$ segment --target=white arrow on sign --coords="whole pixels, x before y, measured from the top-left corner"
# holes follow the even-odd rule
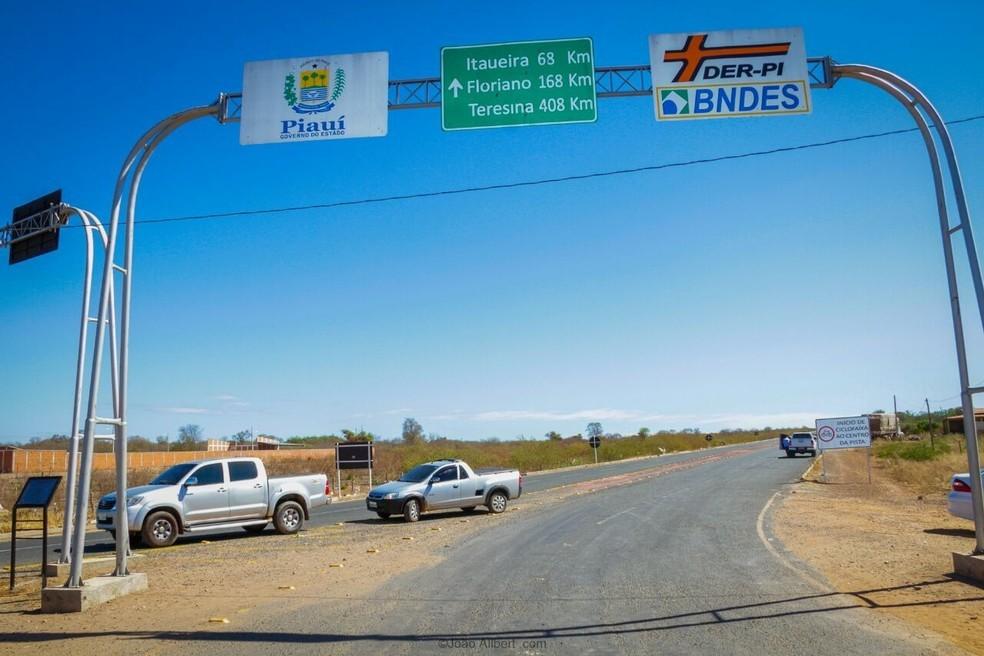
[[[448,89],[452,91],[454,95],[454,98],[458,98],[459,91],[464,87],[462,85],[457,78],[453,79],[448,88]]]

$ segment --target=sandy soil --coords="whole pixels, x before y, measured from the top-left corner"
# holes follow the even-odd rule
[[[939,635],[968,651],[984,654],[984,588],[952,578],[952,551],[968,553],[974,546],[972,522],[953,517],[946,511],[944,494],[922,495],[892,481],[879,461],[874,461],[872,485],[867,484],[866,460],[862,451],[847,451],[824,456],[828,483],[819,482],[820,467],[814,467],[792,493],[786,496],[774,515],[773,529],[788,550],[820,572],[832,587],[880,613],[884,612]]]

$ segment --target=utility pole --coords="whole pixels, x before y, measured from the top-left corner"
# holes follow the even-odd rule
[[[897,405],[897,399],[895,394],[893,394],[893,406],[895,429],[895,439],[899,439],[899,433],[900,429],[899,425]]]
[[[934,449],[933,431],[932,422],[932,416],[928,399],[929,398],[925,399],[927,410],[927,414],[929,425],[929,432],[931,444],[931,449]]]

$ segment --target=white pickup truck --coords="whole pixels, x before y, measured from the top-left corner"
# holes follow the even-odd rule
[[[374,488],[369,493],[366,500],[367,508],[385,520],[395,514],[402,514],[406,521],[413,522],[418,520],[422,512],[456,508],[469,512],[484,504],[492,514],[504,512],[509,500],[517,498],[522,494],[523,475],[516,469],[491,469],[475,471],[466,463],[457,459],[447,459],[421,464],[402,475],[399,479]]]
[[[795,432],[789,438],[788,444],[784,447],[787,457],[794,457],[798,454],[802,453],[806,453],[813,457],[817,454],[817,440],[815,434],[808,432]]]
[[[262,532],[272,519],[277,532],[284,534],[294,533],[299,530],[313,507],[331,502],[330,480],[323,474],[268,478],[262,460],[256,458],[238,457],[180,463],[164,471],[147,485],[128,489],[126,496],[127,527],[133,543],[142,540],[147,546],[160,547],[172,545],[180,534],[239,527],[249,532]],[[96,516],[98,528],[105,529],[115,536],[116,494],[111,492],[99,500]]]

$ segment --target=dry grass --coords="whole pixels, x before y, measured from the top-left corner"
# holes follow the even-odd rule
[[[903,484],[923,495],[944,494],[949,490],[951,475],[968,471],[968,464],[963,435],[949,435],[935,438],[931,443],[927,436],[914,441],[876,443],[874,453],[893,480]]]

